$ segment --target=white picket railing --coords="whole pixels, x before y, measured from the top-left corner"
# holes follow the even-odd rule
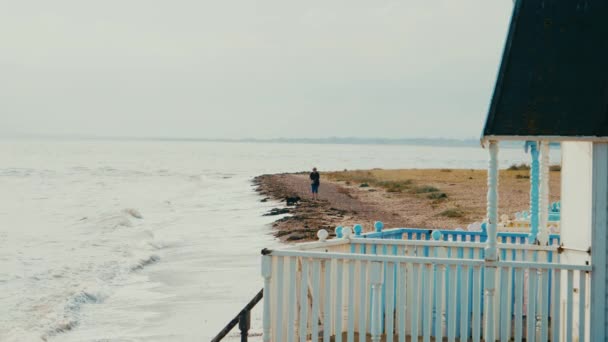
[[[315,251],[346,253],[353,253],[369,255],[384,255],[430,257],[462,259],[484,259],[486,244],[479,242],[455,242],[428,240],[387,240],[383,239],[344,238],[318,242],[308,242],[286,248],[286,250]],[[505,243],[498,243],[500,261],[528,261],[553,263],[559,261],[558,246],[542,246],[527,244]]]
[[[576,322],[585,322],[585,308],[588,304],[586,289],[591,267],[542,262],[547,260],[537,256],[555,251],[542,249],[535,252],[520,245],[508,252],[527,256],[519,261],[501,261],[487,264],[479,255],[484,244],[453,246],[454,243],[421,241],[407,245],[389,240],[375,241],[371,239],[347,239],[304,244],[289,249],[270,251],[263,258],[262,274],[265,280],[264,313],[264,341],[379,341],[381,337],[388,341],[404,341],[408,338],[421,338],[425,341],[436,340],[445,337],[450,341],[479,341],[493,335],[498,340],[558,340],[560,336],[585,337],[585,325]],[[459,249],[475,251],[470,259],[463,251],[463,258],[457,258]],[[484,281],[494,283],[495,291],[484,291]],[[372,250],[375,245],[375,253],[361,252],[362,246]],[[536,255],[536,262],[527,261],[528,255]],[[377,253],[379,248],[396,253]],[[562,288],[567,289],[561,297]]]

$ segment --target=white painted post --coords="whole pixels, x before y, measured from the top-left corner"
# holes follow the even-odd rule
[[[484,285],[485,301],[486,307],[484,311],[485,325],[485,341],[495,341],[495,315],[494,304],[496,267],[495,263],[498,259],[497,244],[498,201],[498,141],[490,141],[489,149],[490,155],[488,175],[487,216],[487,239],[485,251],[485,278]]]
[[[550,162],[549,157],[549,153],[550,149],[548,141],[542,141],[540,144],[540,185],[539,208],[539,232],[537,236],[537,239],[542,246],[547,244],[549,235],[548,231],[549,199],[549,182],[550,178],[549,165]]]
[[[271,342],[271,300],[271,286],[272,264],[271,255],[262,255],[262,263],[261,274],[264,279],[264,287],[263,296],[264,300],[263,315],[263,342]]]
[[[606,319],[608,293],[606,286],[606,279],[608,271],[608,254],[607,250],[608,230],[608,144],[602,143],[593,143],[593,161],[592,182],[593,186],[592,195],[592,236],[591,257],[593,268],[593,275],[591,278],[590,291],[590,298],[592,298],[590,305],[590,324],[589,328],[590,332],[590,341],[605,341],[608,336],[608,328],[605,323]],[[578,324],[585,324],[583,321]]]
[[[490,141],[489,149],[490,155],[488,175],[487,211],[487,239],[485,251],[485,256],[486,260],[493,261],[497,261],[497,233],[498,211],[498,143],[495,141]]]
[[[369,275],[372,288],[372,292],[371,305],[372,309],[371,324],[371,334],[372,342],[380,342],[381,336],[381,328],[382,300],[382,263],[378,262],[372,262],[369,272]]]

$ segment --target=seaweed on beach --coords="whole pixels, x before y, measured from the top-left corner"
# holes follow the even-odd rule
[[[459,218],[464,216],[464,212],[462,210],[455,208],[451,208],[453,209],[447,209],[441,212],[439,215],[442,216],[453,218]]]
[[[427,185],[422,185],[424,186],[420,186],[413,189],[413,192],[418,194],[423,193],[428,193],[439,192],[439,189],[433,186]]]

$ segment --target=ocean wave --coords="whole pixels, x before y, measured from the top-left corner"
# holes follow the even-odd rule
[[[149,240],[142,243],[142,246],[153,250],[159,250],[169,248],[171,248],[182,245],[182,242],[177,240],[169,240],[169,241],[153,239],[154,240]]]
[[[121,211],[117,213],[107,214],[102,215],[98,220],[98,222],[102,228],[107,228],[114,229],[124,227],[134,227],[133,219],[137,219],[139,220],[143,219],[143,215],[137,209],[131,208],[126,208]],[[89,220],[86,217],[80,220]]]
[[[143,219],[143,217],[139,211],[133,208],[128,208],[123,210],[124,213],[134,218],[141,219]]]
[[[131,227],[134,225],[133,224],[126,215],[122,214],[116,214],[118,215],[107,216],[101,219],[100,222],[104,228],[110,228],[114,229],[122,227]]]
[[[147,266],[156,263],[160,260],[160,256],[156,255],[157,254],[152,254],[146,258],[142,259],[139,260],[135,265],[131,267],[131,271],[137,271],[141,270]]]
[[[41,340],[46,341],[59,334],[67,333],[77,327],[80,321],[80,312],[83,306],[89,304],[98,304],[103,302],[109,295],[99,289],[90,290],[87,286],[69,296],[64,306],[62,316],[53,322],[44,334],[40,336]]]
[[[183,245],[183,240],[174,238],[168,238],[165,236],[158,236],[153,232],[149,230],[142,230],[138,236],[139,242],[137,248],[142,251],[157,251],[169,248],[174,248]]]
[[[56,172],[51,170],[43,169],[21,168],[4,168],[0,170],[0,176],[9,177],[20,177],[41,176],[50,176],[56,174]]]
[[[47,341],[52,337],[57,335],[60,334],[68,332],[72,330],[78,325],[78,321],[74,320],[69,320],[71,321],[64,321],[59,323],[52,329],[40,337],[43,341]]]
[[[31,342],[38,341],[46,341],[45,337],[38,334],[29,330],[17,327],[14,327],[5,333],[0,332],[0,339],[4,342],[22,342],[27,341]]]
[[[60,339],[57,335],[70,334],[81,325],[88,325],[86,306],[104,303],[119,286],[130,282],[135,272],[140,272],[150,265],[160,262],[161,258],[158,251],[171,243],[157,239],[153,230],[148,227],[142,212],[133,207],[121,207],[111,210],[78,216],[73,224],[77,228],[75,238],[78,243],[69,254],[73,256],[68,264],[57,264],[47,268],[38,269],[35,265],[39,264],[46,259],[38,255],[27,258],[21,262],[31,268],[32,272],[25,272],[17,277],[26,276],[23,280],[13,279],[0,272],[0,286],[15,281],[14,292],[20,300],[14,302],[13,309],[15,313],[5,315],[19,322],[18,330],[0,331],[0,341],[49,341]],[[22,282],[24,290],[18,290],[17,281]],[[25,291],[36,288],[37,292]],[[0,244],[4,238],[0,235]]]
[[[81,166],[70,167],[68,173],[71,175],[85,175],[97,177],[141,177],[150,176],[151,173],[144,171],[140,170],[118,169],[110,166],[92,167],[92,168]]]
[[[145,246],[154,250],[159,250],[163,249],[167,247],[167,244],[163,242],[154,240],[150,240],[152,241],[145,241],[144,244]]]
[[[209,175],[212,177],[218,179],[230,179],[236,176],[238,174],[233,173],[223,172],[215,172]]]

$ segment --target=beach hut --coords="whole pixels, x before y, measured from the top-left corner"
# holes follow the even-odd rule
[[[577,313],[564,313],[573,316],[574,325],[586,325],[585,334],[586,340],[605,342],[608,328],[607,313],[608,294],[606,290],[608,218],[608,62],[608,4],[604,1],[517,1],[489,113],[483,133],[483,142],[490,150],[493,160],[498,152],[498,142],[506,140],[526,140],[540,146],[542,154],[551,142],[560,142],[562,155],[561,230],[561,263],[592,265],[591,284],[578,283],[576,296],[590,296],[594,300]],[[541,218],[546,228],[547,208],[546,178],[548,165],[544,162],[541,166],[540,202]],[[494,201],[489,208],[489,217],[494,218],[496,208]],[[543,240],[546,232],[533,231]],[[562,279],[566,282],[577,282],[577,279]],[[564,298],[569,295],[562,290]]]
[[[513,14],[492,100],[481,140],[489,155],[487,224],[483,232],[459,232],[384,230],[379,222],[372,234],[361,234],[361,227],[341,228],[339,238],[327,240],[327,231],[319,230],[319,241],[276,250],[262,250],[262,274],[264,281],[264,341],[404,341],[408,340],[489,341],[606,341],[608,333],[608,249],[608,19],[608,2],[601,0],[519,0],[514,2]],[[523,236],[524,242],[498,233],[498,166],[500,141],[528,141],[540,156],[538,193],[531,208],[542,208],[532,220],[539,222],[537,230]],[[548,234],[545,229],[548,212],[546,157],[549,143],[561,143],[562,163],[561,228],[560,245],[545,242]]]

